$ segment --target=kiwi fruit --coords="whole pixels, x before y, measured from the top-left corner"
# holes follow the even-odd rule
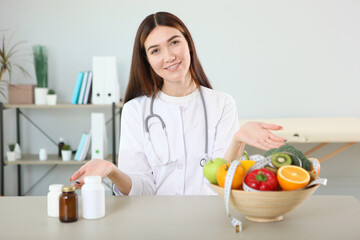
[[[286,154],[282,153],[276,153],[272,155],[271,160],[272,165],[276,168],[279,168],[286,165],[291,165],[292,161],[290,156]]]

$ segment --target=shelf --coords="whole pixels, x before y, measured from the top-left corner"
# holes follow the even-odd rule
[[[117,113],[115,113],[116,108],[120,108],[119,114],[121,119],[121,113],[123,105],[123,102],[119,102],[110,104],[81,104],[61,103],[54,105],[19,104],[6,104],[0,103],[0,142],[3,143],[4,141],[3,131],[4,127],[3,114],[4,110],[8,109],[11,111],[16,109],[16,124],[17,142],[21,144],[20,135],[20,115],[26,118],[29,122],[49,139],[54,142],[48,135],[27,116],[20,110],[25,109],[36,109],[57,110],[66,109],[78,111],[88,109],[97,109],[102,111],[107,109],[111,110],[112,118],[111,117],[112,125],[112,137],[113,141],[112,148],[112,154],[109,154],[106,160],[116,165],[117,163],[116,151],[116,136],[115,121]],[[89,160],[81,161],[69,160],[71,161],[64,161],[56,154],[49,154],[48,159],[40,162],[38,154],[22,154],[22,158],[19,160],[9,162],[3,153],[0,158],[0,196],[4,194],[4,167],[7,165],[13,165],[17,166],[18,197],[22,195],[21,187],[22,183],[21,174],[21,165],[31,165],[35,166],[44,165],[71,165],[80,166],[90,161]],[[3,144],[0,144],[0,152],[4,152]],[[72,158],[73,160],[74,154]]]
[[[67,161],[63,161],[59,156],[54,154],[52,155],[48,155],[48,159],[44,161],[40,161],[39,159],[39,155],[35,154],[27,154],[22,156],[20,160],[12,161],[10,161],[4,160],[5,165],[82,165],[88,162],[90,160],[80,161],[73,160]],[[110,153],[106,159],[108,161],[112,161],[112,156]],[[74,158],[74,154],[73,153],[72,158],[73,159]]]
[[[26,104],[4,104],[3,107],[5,109],[13,109],[17,108],[28,109],[52,109],[71,108],[108,108],[112,106],[112,104],[79,104],[63,103],[59,103],[55,105],[46,105]],[[123,106],[123,102],[117,102],[119,103],[115,103],[115,106],[119,108],[121,108]]]

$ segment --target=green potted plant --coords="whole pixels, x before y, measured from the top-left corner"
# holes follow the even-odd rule
[[[53,89],[49,89],[47,95],[47,104],[50,105],[56,105],[57,100],[57,96],[55,90]]]
[[[63,161],[67,161],[71,160],[72,152],[70,145],[65,144],[62,148],[61,152],[62,158]]]
[[[21,71],[24,76],[31,76],[26,69],[16,61],[21,55],[22,49],[19,47],[24,43],[23,41],[15,43],[13,46],[8,44],[9,39],[5,38],[5,33],[2,37],[2,42],[0,46],[0,95],[6,99],[5,93],[8,86],[9,94],[9,103],[12,99],[18,101],[32,101],[32,85],[15,85],[11,84],[12,78],[13,73],[16,69]],[[20,89],[22,90],[21,96],[19,99],[18,95],[14,94],[12,90],[16,91]],[[8,76],[8,79],[6,79],[6,72]],[[25,91],[30,89],[30,93]],[[18,103],[23,103],[21,102],[15,102]]]
[[[38,45],[34,46],[33,45],[33,49],[34,63],[37,82],[37,86],[35,89],[35,104],[42,105],[43,105],[47,104],[48,82],[48,54],[45,46]]]
[[[16,155],[15,148],[16,144],[14,143],[10,143],[9,145],[8,143],[9,151],[7,153],[7,157],[8,161],[15,161],[16,159]]]

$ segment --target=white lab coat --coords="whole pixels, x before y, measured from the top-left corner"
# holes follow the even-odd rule
[[[161,166],[145,133],[144,120],[150,113],[150,107],[151,97],[141,96],[126,103],[123,108],[121,123],[121,135],[119,151],[118,168],[129,176],[132,181],[132,187],[129,195],[191,195],[214,194],[214,190],[210,186],[203,174],[203,169],[200,165],[200,161],[205,155],[205,119],[202,101],[198,89],[188,96],[182,97],[171,97],[160,91],[154,102],[153,112],[161,117],[166,125],[170,150],[171,163]],[[208,150],[210,158],[223,157],[235,133],[239,127],[238,115],[234,99],[230,95],[207,88],[201,87],[205,101],[208,119]],[[149,121],[150,134],[156,153],[164,163],[168,161],[168,147],[163,129],[159,120],[152,117]],[[123,195],[115,186],[113,191],[118,195]]]

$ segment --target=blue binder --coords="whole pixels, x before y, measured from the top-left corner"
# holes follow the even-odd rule
[[[84,74],[83,72],[79,72],[78,75],[75,86],[71,102],[71,104],[77,104],[79,96]]]
[[[74,161],[75,160],[79,161],[80,159],[81,154],[84,147],[86,141],[87,135],[86,133],[83,133],[80,141],[76,152],[74,157]]]

